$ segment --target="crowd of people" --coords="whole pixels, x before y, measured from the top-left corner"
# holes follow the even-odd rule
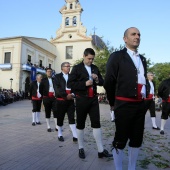
[[[13,89],[4,89],[0,90],[0,106],[5,106],[11,103],[22,100],[25,98],[24,91],[20,90],[15,92],[13,92]]]

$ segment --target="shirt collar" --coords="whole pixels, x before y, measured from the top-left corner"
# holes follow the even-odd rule
[[[61,73],[65,76],[66,76],[69,75],[64,73],[64,72]]]
[[[138,50],[137,52],[133,51],[126,47],[127,48],[127,52],[132,56],[139,56]]]

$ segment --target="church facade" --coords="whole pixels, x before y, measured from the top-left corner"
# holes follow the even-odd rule
[[[37,73],[45,74],[44,67],[50,67],[55,70],[56,73],[60,72],[61,67],[61,63],[66,61],[74,64],[76,60],[83,58],[83,53],[85,48],[91,48],[96,49],[96,46],[100,48],[103,44],[102,40],[96,35],[88,36],[86,35],[87,29],[83,25],[81,21],[81,16],[83,9],[81,5],[78,0],[65,0],[66,4],[60,9],[61,17],[61,25],[56,32],[56,37],[49,40],[42,38],[29,37],[21,36],[19,37],[1,38],[0,41],[0,88],[10,89],[11,88],[15,91],[22,90],[27,91],[29,88],[29,84],[31,80],[31,68],[36,67]]]

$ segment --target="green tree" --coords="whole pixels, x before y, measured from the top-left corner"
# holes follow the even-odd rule
[[[154,76],[154,80],[156,84],[156,88],[157,90],[159,85],[163,80],[167,79],[170,73],[170,63],[166,62],[167,63],[157,63],[153,65],[153,66],[148,69],[149,72],[153,72]]]
[[[98,67],[103,77],[104,75],[105,77],[106,69],[106,64],[110,55],[112,52],[120,50],[124,48],[124,46],[120,45],[120,47],[119,48],[115,48],[114,50],[114,48],[109,46],[109,43],[107,43],[107,45],[102,49],[97,48],[96,51],[96,55],[94,60],[94,64]],[[76,60],[73,65],[73,66],[80,63],[80,61],[81,63],[83,59],[78,59],[80,60]]]

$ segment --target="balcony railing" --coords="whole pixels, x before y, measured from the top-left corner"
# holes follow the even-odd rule
[[[8,63],[4,63],[6,64],[0,64],[0,69],[3,70],[11,70],[12,68],[12,64]]]
[[[32,66],[28,64],[23,64],[22,66],[22,70],[27,71],[31,71],[31,68]],[[36,68],[36,72],[39,73],[45,74],[47,72],[45,70],[40,68]]]

